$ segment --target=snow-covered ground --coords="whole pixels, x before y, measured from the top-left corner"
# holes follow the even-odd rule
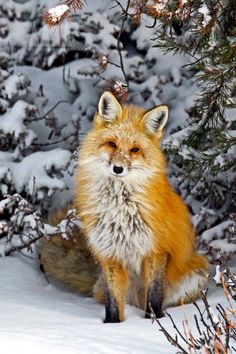
[[[104,324],[102,320],[104,316],[104,306],[96,303],[94,299],[82,297],[48,283],[44,276],[39,270],[38,263],[30,259],[18,255],[0,259],[1,279],[0,305],[1,311],[0,320],[0,354],[47,354],[51,353],[60,354],[105,354],[146,353],[169,354],[177,352],[177,348],[172,347],[159,329],[157,324],[143,318],[143,312],[131,306],[126,305],[126,321],[119,324]],[[183,310],[179,307],[168,309],[177,323],[181,326],[184,315]],[[213,306],[219,302],[223,305],[225,301],[220,289],[210,295],[209,301]],[[194,309],[193,305],[185,305],[185,313],[189,320],[189,326],[194,332],[193,317]],[[160,321],[169,331],[174,333],[169,320],[166,316]]]

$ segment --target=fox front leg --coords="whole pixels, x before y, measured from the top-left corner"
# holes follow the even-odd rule
[[[103,274],[105,282],[105,290],[104,288],[105,296],[105,318],[104,323],[115,323],[120,322],[124,320],[124,311],[128,280],[128,276],[126,271],[124,270],[122,266],[113,262],[108,262],[102,265],[103,269]]]
[[[163,303],[165,292],[165,272],[167,260],[167,255],[155,256],[157,255],[144,259],[143,270],[144,274],[145,290],[146,301],[145,318],[151,318],[151,313],[154,312],[155,316],[159,318],[164,316],[163,311]]]

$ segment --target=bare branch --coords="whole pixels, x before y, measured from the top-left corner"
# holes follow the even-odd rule
[[[190,343],[189,344],[189,340],[186,339],[182,334],[180,330],[179,330],[172,317],[170,314],[171,313],[165,312],[166,314],[170,319],[172,323],[173,327],[185,343],[189,346],[190,345],[194,350],[196,347],[196,346]],[[197,347],[197,349],[200,349],[200,347]]]
[[[47,116],[56,109],[59,105],[63,103],[67,103],[69,104],[71,103],[67,100],[60,100],[41,117],[36,117],[32,119],[28,120],[30,119],[28,119],[24,121],[30,122],[35,121],[46,120],[48,119]]]
[[[119,55],[120,61],[120,66],[127,86],[128,89],[129,87],[129,82],[128,77],[125,71],[123,58],[122,53],[122,49],[121,36],[123,32],[125,23],[128,17],[128,11],[130,6],[131,0],[128,0],[127,3],[126,7],[124,10],[124,12],[121,25],[120,30],[117,36],[117,50]]]
[[[183,354],[188,354],[188,352],[182,347],[178,341],[178,338],[176,334],[175,338],[167,331],[161,323],[156,317],[154,313],[151,315],[154,316],[154,320],[156,321],[160,328],[160,332],[161,330],[165,336],[170,343],[174,346],[178,348],[182,351]]]

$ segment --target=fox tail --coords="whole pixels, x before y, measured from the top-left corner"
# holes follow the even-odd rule
[[[39,249],[40,266],[49,278],[54,280],[62,284],[66,287],[78,293],[91,296],[93,292],[93,287],[99,276],[100,270],[98,264],[96,264],[94,259],[85,243],[83,236],[79,230],[75,230],[70,240],[63,239],[60,235],[51,236],[49,239],[43,239],[40,244]],[[69,205],[68,207],[54,215],[50,222],[55,225],[59,222],[70,208]]]

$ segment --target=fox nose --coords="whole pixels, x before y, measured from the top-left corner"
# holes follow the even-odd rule
[[[114,173],[117,174],[121,174],[123,171],[123,167],[119,166],[116,166],[116,164],[113,168]]]

